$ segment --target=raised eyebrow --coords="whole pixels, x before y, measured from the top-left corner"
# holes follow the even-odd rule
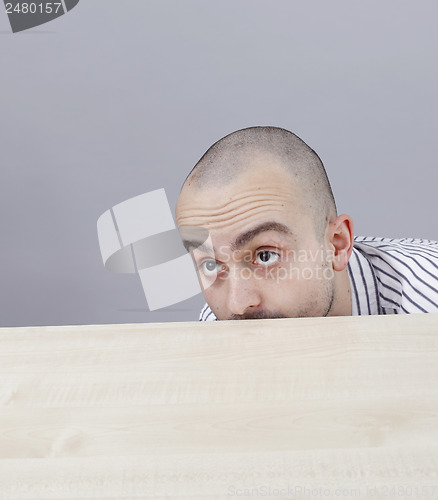
[[[208,254],[213,253],[211,248],[207,246],[203,243],[195,241],[184,240],[183,243],[184,246],[189,253],[191,249],[197,249],[202,251]]]
[[[245,232],[237,237],[235,241],[231,246],[231,250],[237,250],[246,244],[258,235],[263,232],[270,231],[274,231],[289,235],[292,235],[293,233],[290,228],[283,224],[274,221],[270,221],[261,224],[252,229]]]

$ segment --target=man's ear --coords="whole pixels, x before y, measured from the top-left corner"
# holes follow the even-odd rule
[[[332,263],[334,271],[343,271],[346,267],[351,254],[352,253],[354,240],[353,239],[354,235],[353,231],[354,227],[352,218],[349,215],[343,214],[337,217],[328,227],[328,233],[329,241],[332,247],[333,255],[333,259]]]

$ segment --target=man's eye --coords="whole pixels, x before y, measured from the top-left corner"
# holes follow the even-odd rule
[[[264,266],[269,266],[273,264],[279,259],[279,255],[278,253],[266,250],[265,250],[258,252],[256,256],[256,264],[258,264]]]
[[[200,269],[205,275],[210,277],[216,274],[220,271],[222,266],[215,261],[213,260],[209,260],[202,262],[200,266],[199,267]]]

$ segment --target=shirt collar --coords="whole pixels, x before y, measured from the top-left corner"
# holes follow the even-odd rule
[[[348,273],[350,281],[350,286],[352,305],[352,315],[379,315],[380,306],[377,288],[377,281],[375,273],[371,263],[367,257],[358,249],[353,247],[353,251],[348,264]]]

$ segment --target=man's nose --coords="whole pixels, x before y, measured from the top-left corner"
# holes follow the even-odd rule
[[[247,268],[235,269],[229,273],[227,280],[228,282],[228,290],[227,305],[230,312],[236,315],[242,315],[250,310],[259,306],[261,301],[261,297],[256,286],[254,277],[249,273]]]

